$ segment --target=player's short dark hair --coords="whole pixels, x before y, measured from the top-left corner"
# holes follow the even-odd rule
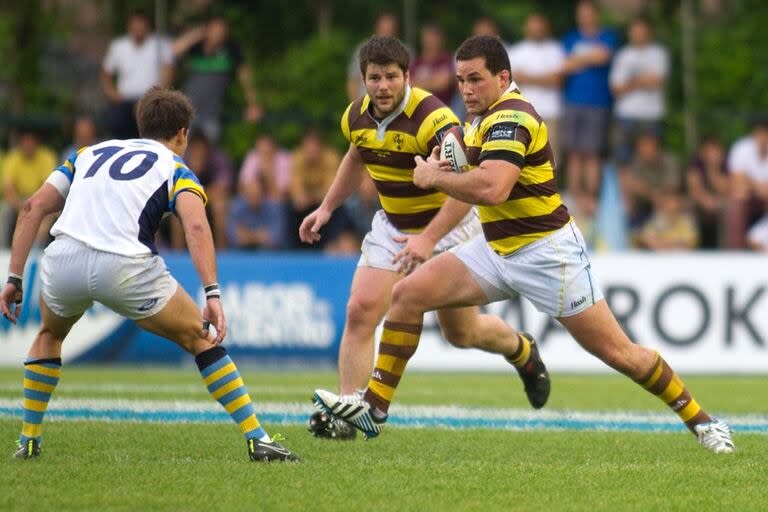
[[[398,65],[405,75],[408,71],[410,64],[410,53],[407,47],[397,38],[373,36],[361,48],[359,54],[359,60],[361,73],[365,76],[368,64],[387,65],[393,63]]]
[[[139,101],[137,106],[136,115],[140,137],[158,140],[168,140],[174,137],[180,129],[189,127],[194,114],[194,108],[188,98],[180,92],[156,86],[150,89]]]
[[[494,36],[474,36],[465,40],[460,46],[456,52],[456,61],[463,61],[470,60],[480,57],[484,58],[486,67],[494,76],[504,70],[512,72],[507,51],[500,39]]]

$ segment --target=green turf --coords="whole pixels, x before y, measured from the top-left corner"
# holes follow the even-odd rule
[[[107,369],[90,367],[65,368],[55,396],[70,398],[103,398],[200,400],[208,397],[195,367],[173,370],[151,368],[141,369],[120,367]],[[528,405],[518,378],[514,372],[481,374],[407,373],[398,388],[396,403],[419,405],[454,404],[483,407],[524,408]],[[555,409],[618,410],[640,410],[665,411],[664,405],[628,379],[616,374],[592,375],[588,376],[554,374],[552,378],[553,388],[548,407]],[[768,414],[768,401],[757,397],[768,397],[768,378],[751,376],[711,377],[682,375],[688,387],[703,406],[714,411],[743,414]],[[336,388],[336,376],[330,372],[310,372],[297,370],[284,372],[243,371],[243,375],[256,401],[309,402],[313,388],[319,387]],[[20,397],[22,369],[0,369],[0,398]],[[127,390],[111,391],[109,385],[125,385]],[[164,390],[162,386],[171,386],[171,390]]]
[[[289,437],[285,443],[304,457],[305,462],[298,465],[247,463],[244,444],[233,424],[155,424],[55,421],[47,424],[43,458],[32,461],[16,461],[0,454],[0,510],[377,510],[609,510],[693,510],[697,509],[768,510],[768,435],[737,435],[738,453],[720,457],[702,449],[686,434],[559,432],[460,431],[390,428],[379,438],[370,442],[330,443],[313,439],[299,426],[278,428]],[[206,397],[195,370],[69,368],[65,369],[56,397],[171,399],[198,400]],[[513,374],[418,374],[408,374],[398,392],[399,403],[525,407],[525,401]],[[618,376],[554,376],[551,408],[665,411],[659,402]],[[768,414],[768,378],[736,377],[719,378],[687,377],[687,382],[701,402],[715,411]],[[334,386],[335,379],[331,373],[244,373],[259,401],[308,401],[313,386]],[[0,398],[19,398],[20,370],[0,370]],[[18,420],[0,419],[0,439],[6,439],[9,456],[19,427]],[[104,384],[128,386],[126,391],[87,389]],[[174,385],[175,393],[162,392],[162,385]]]

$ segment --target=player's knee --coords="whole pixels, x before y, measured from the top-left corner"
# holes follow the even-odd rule
[[[392,297],[392,307],[397,307],[406,309],[411,312],[419,312],[423,313],[425,311],[424,298],[419,288],[407,279],[405,279],[396,284],[393,290]]]
[[[474,332],[470,329],[465,328],[461,326],[441,326],[441,331],[444,338],[452,345],[458,348],[470,348],[474,347],[476,342]]]
[[[373,323],[374,325],[378,323],[378,319],[375,318],[379,306],[376,301],[361,294],[350,297],[346,307],[347,319],[348,324],[356,326]]]

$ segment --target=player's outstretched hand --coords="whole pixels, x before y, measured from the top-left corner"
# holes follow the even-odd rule
[[[219,299],[207,299],[205,307],[203,311],[204,326],[203,335],[207,339],[209,332],[208,326],[211,324],[216,328],[216,335],[212,342],[215,346],[221,344],[225,337],[227,332],[227,326],[221,302]]]
[[[318,208],[307,216],[303,221],[299,229],[299,234],[300,238],[303,243],[312,244],[320,240],[321,236],[319,232],[322,227],[327,224],[331,217],[331,212],[321,208]]]
[[[0,310],[3,316],[11,322],[11,323],[16,324],[17,319],[20,317],[22,309],[22,300],[23,296],[22,291],[16,288],[13,284],[7,283],[0,294]]]
[[[394,237],[393,240],[398,243],[406,243],[405,247],[394,256],[392,263],[398,265],[398,272],[408,275],[433,254],[435,243],[430,239],[422,234],[417,235],[403,236]]]

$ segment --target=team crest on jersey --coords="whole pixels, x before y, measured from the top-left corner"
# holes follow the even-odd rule
[[[492,126],[487,135],[487,141],[504,140],[508,140],[512,141],[516,140],[516,130],[520,123],[505,122],[497,123]]]
[[[402,134],[398,133],[394,135],[393,140],[395,144],[398,151],[400,151],[402,148],[404,144],[405,140]]]
[[[364,134],[358,134],[355,139],[354,142],[355,145],[359,145],[367,141],[367,136]]]

